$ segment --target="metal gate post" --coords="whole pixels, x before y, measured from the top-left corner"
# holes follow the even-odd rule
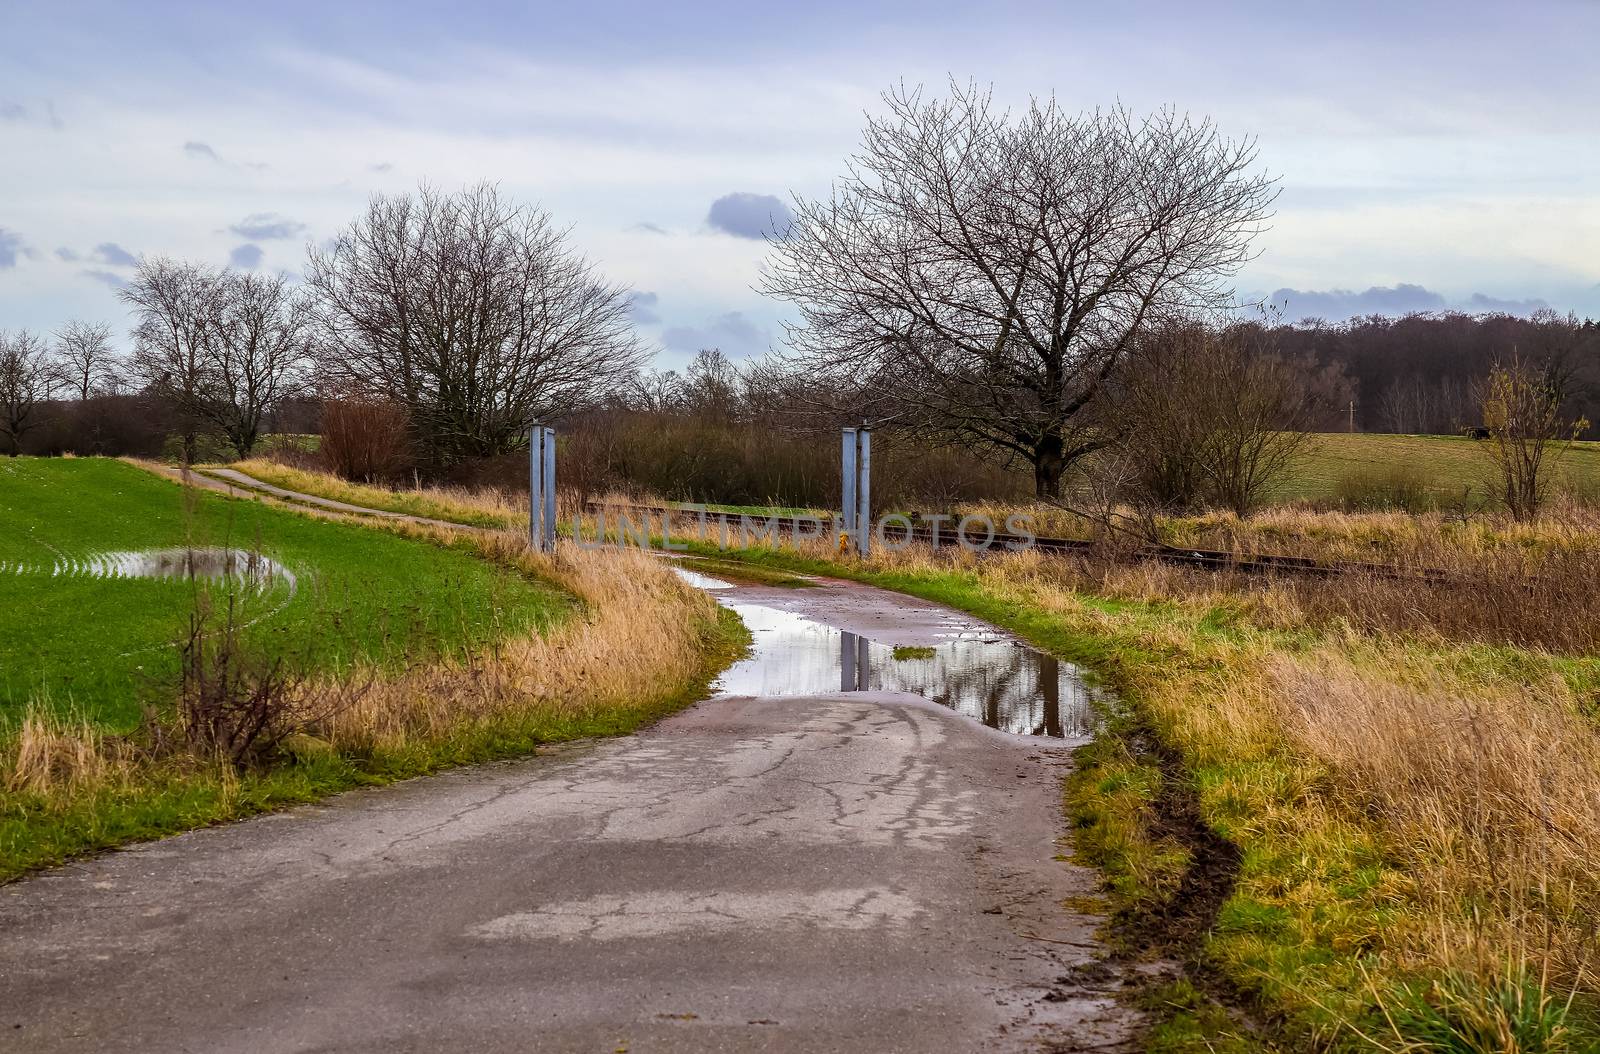
[[[871,431],[864,426],[856,431],[857,443],[856,470],[858,475],[857,492],[857,552],[863,557],[870,555],[871,545],[870,487],[871,475]]]
[[[531,547],[537,551],[554,552],[556,537],[555,437],[555,429],[534,423],[529,432],[529,461],[530,503],[529,538]]]
[[[848,539],[854,540],[856,527],[856,487],[857,483],[856,460],[856,431],[852,428],[844,428],[842,433],[841,466],[842,495],[841,504],[842,529]]]
[[[545,506],[544,525],[546,549],[553,552],[556,545],[557,503],[556,474],[556,430],[552,427],[546,427],[544,431],[544,494]]]
[[[841,509],[843,527],[846,537],[853,540],[856,552],[863,557],[869,555],[871,542],[870,497],[871,431],[864,425],[859,428],[843,428],[842,433],[841,462],[842,496]]]

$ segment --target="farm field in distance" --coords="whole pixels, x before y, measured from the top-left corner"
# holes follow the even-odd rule
[[[1467,487],[1481,501],[1490,465],[1479,442],[1463,436],[1332,432],[1313,435],[1288,478],[1273,494],[1275,501],[1332,501],[1338,498],[1341,483],[1366,476],[1378,480],[1391,473],[1413,473],[1441,502],[1460,498]],[[1593,492],[1600,484],[1600,442],[1576,442],[1562,454],[1556,480],[1558,485],[1581,494]]]
[[[171,696],[177,649],[194,606],[193,582],[180,578],[103,577],[81,568],[97,554],[196,547],[258,550],[294,574],[294,585],[279,577],[261,589],[234,587],[245,643],[265,646],[312,669],[337,668],[354,661],[383,666],[457,654],[505,634],[551,624],[562,617],[571,601],[553,588],[459,550],[376,530],[299,515],[270,505],[184,491],[174,483],[118,460],[89,458],[0,461],[0,609],[29,615],[12,621],[0,644],[0,725],[14,724],[31,702],[82,715],[111,730],[125,731],[138,721],[142,706]],[[225,603],[221,583],[207,584],[215,604]]]

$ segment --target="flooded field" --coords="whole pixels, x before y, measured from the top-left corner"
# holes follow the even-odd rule
[[[1092,694],[1077,668],[986,626],[934,605],[864,586],[830,582],[813,589],[780,589],[742,586],[681,568],[685,580],[710,592],[742,618],[754,637],[752,654],[725,672],[713,687],[719,694],[765,696],[808,695],[842,692],[899,692],[919,696],[1010,734],[1082,739],[1092,734]]]

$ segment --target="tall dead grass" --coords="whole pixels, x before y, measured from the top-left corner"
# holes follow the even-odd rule
[[[1273,655],[1265,667],[1278,720],[1295,745],[1329,767],[1334,797],[1351,813],[1375,818],[1386,850],[1414,878],[1415,916],[1410,953],[1431,965],[1476,975],[1500,967],[1504,955],[1534,955],[1557,984],[1597,992],[1593,972],[1600,939],[1600,885],[1593,868],[1600,855],[1600,735],[1563,682],[1554,678],[1525,686],[1474,684],[1397,649],[1361,645],[1355,658],[1327,647],[1303,656]]]
[[[365,507],[483,526],[513,526],[525,522],[528,516],[528,497],[495,488],[475,488],[433,484],[396,488],[350,482],[332,474],[265,459],[252,459],[236,463],[235,467],[247,474],[273,485]]]
[[[82,717],[61,715],[34,704],[24,713],[20,726],[9,742],[0,741],[0,782],[8,792],[29,794],[44,798],[56,798],[91,792],[114,780],[127,778],[133,768],[134,753],[117,737],[108,737]]]
[[[705,627],[715,618],[715,603],[708,595],[684,585],[659,559],[638,550],[585,550],[565,545],[552,555],[529,552],[521,537],[507,533],[484,538],[489,556],[550,580],[582,601],[582,610],[547,634],[505,638],[493,649],[459,662],[434,664],[376,682],[354,705],[333,715],[319,730],[337,750],[360,753],[402,749],[413,743],[451,736],[507,717],[535,712],[574,716],[649,696],[663,684],[686,680],[702,660]]]
[[[1155,540],[1172,546],[1226,552],[1244,558],[1265,555],[1293,556],[1334,563],[1397,563],[1405,567],[1450,566],[1463,560],[1498,552],[1551,552],[1600,549],[1600,507],[1568,500],[1552,501],[1539,521],[1519,522],[1498,514],[1439,511],[1340,512],[1293,505],[1267,508],[1245,519],[1227,511],[1188,516],[1160,516],[1154,519]],[[986,514],[997,524],[1015,512],[1029,515],[1039,536],[1090,539],[1107,535],[1106,526],[1095,519],[1049,504],[1011,505],[990,503],[964,507],[963,511]],[[1127,542],[1148,541],[1131,510],[1124,510],[1112,537]]]

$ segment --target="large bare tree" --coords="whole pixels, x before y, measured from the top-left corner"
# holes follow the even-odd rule
[[[0,433],[7,441],[7,453],[13,457],[20,454],[23,437],[38,425],[40,406],[50,399],[63,382],[62,374],[46,340],[26,330],[13,333],[0,331]]]
[[[118,363],[111,341],[111,326],[105,323],[92,323],[74,320],[66,323],[56,335],[56,353],[64,378],[69,382],[72,395],[80,403],[87,403],[93,396],[114,390],[119,382]]]
[[[1085,416],[1143,325],[1178,313],[1215,309],[1233,297],[1225,281],[1252,257],[1251,240],[1264,227],[1275,192],[1273,180],[1255,172],[1254,142],[1227,140],[1210,124],[1165,110],[1140,118],[1120,108],[1071,116],[1052,99],[1034,100],[1019,114],[999,111],[984,90],[952,86],[947,99],[904,88],[885,94],[886,114],[868,119],[861,148],[827,200],[796,199],[793,224],[777,236],[763,283],[766,292],[797,305],[803,321],[789,328],[790,343],[807,377],[847,396],[848,410],[861,417],[890,418],[921,433],[1023,460],[1032,465],[1039,496],[1057,495],[1066,466],[1106,440]]]
[[[310,353],[312,311],[309,296],[292,286],[286,277],[227,271],[219,278],[214,313],[206,333],[204,371],[197,410],[223,433],[241,458],[248,457],[260,436],[264,418],[284,400],[300,394],[306,382]]]
[[[203,265],[164,258],[142,259],[133,277],[118,295],[134,310],[134,349],[130,362],[131,374],[146,390],[172,407],[178,420],[184,464],[195,461],[199,433],[206,424],[204,409],[208,342],[219,312],[219,273]]]
[[[423,452],[439,464],[514,450],[525,443],[529,424],[589,405],[620,389],[636,372],[644,355],[629,323],[627,290],[602,279],[545,212],[504,200],[493,186],[485,184],[446,194],[425,186],[413,194],[373,197],[366,212],[326,248],[311,252],[308,281],[318,297],[324,336],[322,365],[332,385],[359,394],[390,399],[406,408]]]
[[[260,435],[263,419],[279,402],[300,392],[305,380],[311,330],[310,300],[284,277],[213,269],[197,263],[160,259],[144,260],[120,295],[136,311],[132,373],[147,389],[171,405],[179,417],[185,462],[193,462],[201,430],[221,432],[240,457],[248,457]]]

